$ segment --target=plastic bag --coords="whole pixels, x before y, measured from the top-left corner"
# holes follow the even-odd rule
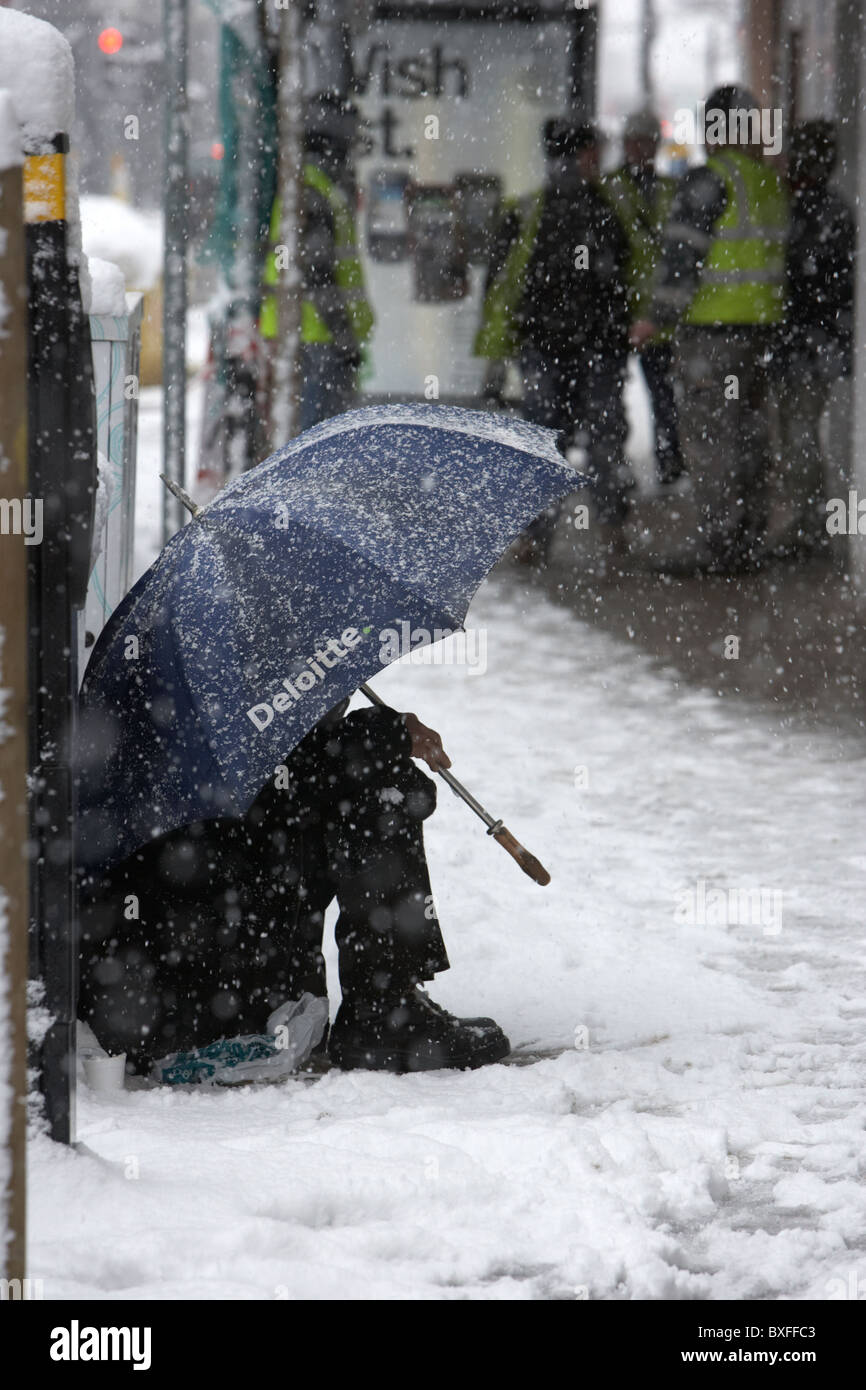
[[[271,1014],[267,1021],[267,1033],[222,1039],[201,1048],[171,1054],[154,1062],[151,1075],[164,1085],[208,1084],[231,1085],[253,1082],[279,1080],[297,1071],[324,1035],[329,1016],[328,1000],[306,992],[297,1000],[287,1001]]]

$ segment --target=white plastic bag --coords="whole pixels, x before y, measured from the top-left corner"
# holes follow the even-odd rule
[[[209,1084],[232,1085],[254,1082],[281,1080],[299,1070],[323,1036],[329,1017],[329,1001],[306,992],[297,1000],[287,1001],[271,1014],[267,1022],[267,1034],[246,1035],[220,1040],[205,1047],[176,1053],[153,1063],[152,1076],[164,1084]]]

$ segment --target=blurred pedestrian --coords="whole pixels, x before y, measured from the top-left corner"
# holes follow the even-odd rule
[[[585,450],[583,466],[593,485],[597,516],[607,550],[615,557],[624,551],[623,529],[632,479],[623,454],[627,430],[622,396],[628,355],[628,309],[626,282],[629,248],[624,232],[599,186],[600,137],[595,126],[552,117],[542,129],[548,173],[543,187],[523,203],[519,230],[507,258],[486,299],[474,351],[495,361],[517,356],[522,374],[524,415],[533,422],[558,430]],[[558,509],[552,509],[526,530],[520,558],[547,562]]]
[[[358,117],[357,108],[337,97],[328,94],[310,98],[306,104],[304,142],[306,160],[303,171],[300,254],[303,289],[300,356],[301,390],[299,428],[303,430],[324,419],[352,408],[356,404],[359,369],[375,318],[365,291],[353,202],[342,185],[346,182]],[[275,288],[279,281],[278,249],[281,239],[281,202],[278,196],[273,205],[259,332],[269,349],[269,369],[280,348],[279,308]]]
[[[597,520],[613,558],[624,551],[623,526],[627,513],[630,479],[624,454],[627,431],[623,393],[627,365],[629,316],[627,293],[628,241],[599,186],[600,137],[595,125],[553,120],[544,128],[548,171],[517,315],[524,394],[524,412],[531,421],[570,433],[584,451],[583,467],[593,487]],[[544,558],[547,554],[556,516],[550,513],[535,525],[530,535]]]
[[[836,137],[831,122],[815,119],[796,126],[789,141],[788,180],[791,191],[791,227],[786,257],[785,312],[780,344],[777,382],[782,473],[792,516],[787,529],[775,545],[782,556],[807,555],[827,548],[829,541],[826,525],[827,482],[819,427],[834,380],[852,373],[855,223],[847,203],[828,186],[836,160]]]
[[[698,513],[700,567],[729,574],[761,563],[767,524],[767,486],[770,458],[768,395],[768,368],[783,313],[786,243],[789,223],[788,194],[782,178],[763,160],[756,124],[742,117],[759,111],[754,97],[743,87],[727,86],[716,89],[706,101],[707,163],[686,173],[676,193],[664,237],[659,276],[650,316],[632,326],[632,343],[638,349],[662,327],[676,327],[675,376],[681,388],[680,435],[687,470],[692,477]]]
[[[662,132],[657,118],[650,110],[641,110],[627,117],[623,137],[624,164],[602,180],[602,188],[618,216],[629,243],[630,253],[627,273],[629,311],[632,321],[644,318],[650,313],[653,286],[661,251],[662,237],[669,215],[676,187],[676,179],[657,173],[655,163]],[[660,482],[666,484],[676,481],[684,471],[679,442],[677,411],[671,375],[672,355],[670,326],[665,326],[643,344],[638,355],[650,399],[654,422],[656,463]]]

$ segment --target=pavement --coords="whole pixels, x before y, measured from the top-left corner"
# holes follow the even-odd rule
[[[652,570],[663,555],[683,559],[696,526],[688,494],[674,491],[639,497],[628,524],[629,554],[617,565],[622,572],[609,577],[599,575],[599,546],[591,528],[576,531],[571,521],[584,495],[575,493],[563,506],[548,566],[542,570],[506,561],[516,580],[539,586],[591,625],[604,629],[642,653],[651,668],[670,667],[684,678],[727,699],[742,697],[773,707],[782,718],[817,722],[849,732],[866,730],[866,596],[854,588],[847,569],[847,538],[837,537],[829,558],[797,563],[772,562],[758,574],[740,577],[659,574]]]

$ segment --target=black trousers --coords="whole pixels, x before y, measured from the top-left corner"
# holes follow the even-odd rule
[[[621,524],[628,511],[628,488],[626,484],[625,445],[628,432],[623,397],[627,360],[624,356],[588,352],[580,358],[567,360],[553,357],[528,346],[521,353],[521,368],[524,384],[523,416],[534,423],[570,433],[586,450],[585,471],[592,486],[598,518],[604,524]],[[560,506],[556,504],[526,530],[528,535],[538,540],[550,539]]]
[[[680,448],[678,411],[672,378],[672,366],[673,352],[669,342],[644,346],[638,357],[650,397],[653,414],[655,435],[655,450],[659,480],[664,482],[678,475],[682,468],[682,453]]]
[[[423,822],[435,808],[435,785],[412,762],[405,726],[388,710],[363,710],[313,732],[279,767],[243,820],[200,822],[154,841],[112,871],[83,885],[80,1012],[108,1052],[126,1052],[138,1071],[147,1071],[154,1058],[238,1034],[263,1031],[269,1014],[281,1003],[306,991],[325,996],[327,989],[322,943],[325,912],[335,897],[340,909],[336,932],[343,995],[369,999],[399,991],[450,967],[433,905],[423,841]]]

